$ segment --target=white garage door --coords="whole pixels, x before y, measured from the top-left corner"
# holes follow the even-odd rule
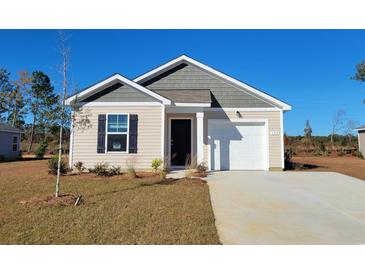
[[[263,170],[267,169],[267,158],[268,152],[265,122],[232,122],[228,120],[217,120],[208,120],[208,138],[209,146],[210,168],[212,170]]]

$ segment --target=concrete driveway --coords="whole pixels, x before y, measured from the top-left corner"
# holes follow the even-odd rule
[[[331,172],[253,172],[227,171],[213,173],[207,178],[219,236],[222,244],[365,244],[365,181],[340,174]]]

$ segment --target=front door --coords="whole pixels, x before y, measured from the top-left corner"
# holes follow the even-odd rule
[[[190,159],[191,151],[191,119],[171,119],[171,141],[170,148],[171,166],[184,166],[187,159]]]

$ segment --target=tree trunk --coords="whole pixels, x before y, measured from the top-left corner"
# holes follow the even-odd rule
[[[61,105],[61,110],[60,129],[59,142],[58,161],[57,176],[56,183],[56,187],[55,196],[57,197],[59,196],[60,182],[60,169],[62,153],[62,137],[63,127],[64,111],[65,105],[64,103],[66,99],[67,95],[67,74],[68,56],[68,52],[66,48],[65,47],[65,41],[63,36],[61,33],[61,37],[62,47],[61,52],[63,59],[63,95]]]
[[[33,120],[31,129],[30,140],[28,148],[28,153],[31,151],[33,142],[33,138],[35,125],[35,116],[33,116]]]

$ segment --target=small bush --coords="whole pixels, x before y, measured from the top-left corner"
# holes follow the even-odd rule
[[[321,153],[321,149],[318,147],[314,149],[312,153],[313,156],[319,156],[323,153]]]
[[[94,168],[91,168],[90,167],[89,172],[94,173],[98,176],[109,176],[109,170],[108,172],[109,165],[106,163],[100,162],[102,163],[97,163]]]
[[[360,151],[356,151],[355,153],[356,157],[357,157],[363,160],[365,159],[363,155]]]
[[[136,158],[134,157],[133,157],[126,159],[127,173],[128,178],[131,179],[137,178],[137,175],[135,170]]]
[[[289,147],[284,153],[285,169],[293,169],[295,165],[294,164],[292,161],[292,157],[294,153],[293,148]]]
[[[162,160],[160,159],[154,159],[153,158],[152,163],[151,165],[154,172],[157,173],[157,171],[161,165],[162,164]]]
[[[85,169],[83,162],[79,161],[75,163],[74,166],[77,170],[79,174],[80,174],[85,171],[86,167]]]
[[[128,167],[127,170],[127,175],[129,179],[132,179],[137,178],[137,175],[135,170],[134,167]]]
[[[35,152],[36,157],[39,158],[43,158],[46,152],[48,145],[48,143],[44,140],[40,145]]]
[[[204,173],[205,174],[208,169],[207,165],[205,165],[207,164],[203,162],[199,164],[196,168],[197,172],[202,173]]]
[[[48,165],[49,173],[55,175],[57,175],[58,163],[58,156],[54,156],[48,160]],[[60,166],[60,174],[63,175],[67,173],[68,171],[67,165],[66,164],[61,157]]]
[[[109,171],[109,176],[121,175],[119,174],[121,174],[121,168],[118,166],[111,166],[113,167],[109,168],[108,173]]]
[[[160,169],[159,174],[161,180],[165,180],[167,175],[167,171],[163,170],[161,170]]]
[[[4,162],[6,160],[4,155],[0,155],[0,162]]]

